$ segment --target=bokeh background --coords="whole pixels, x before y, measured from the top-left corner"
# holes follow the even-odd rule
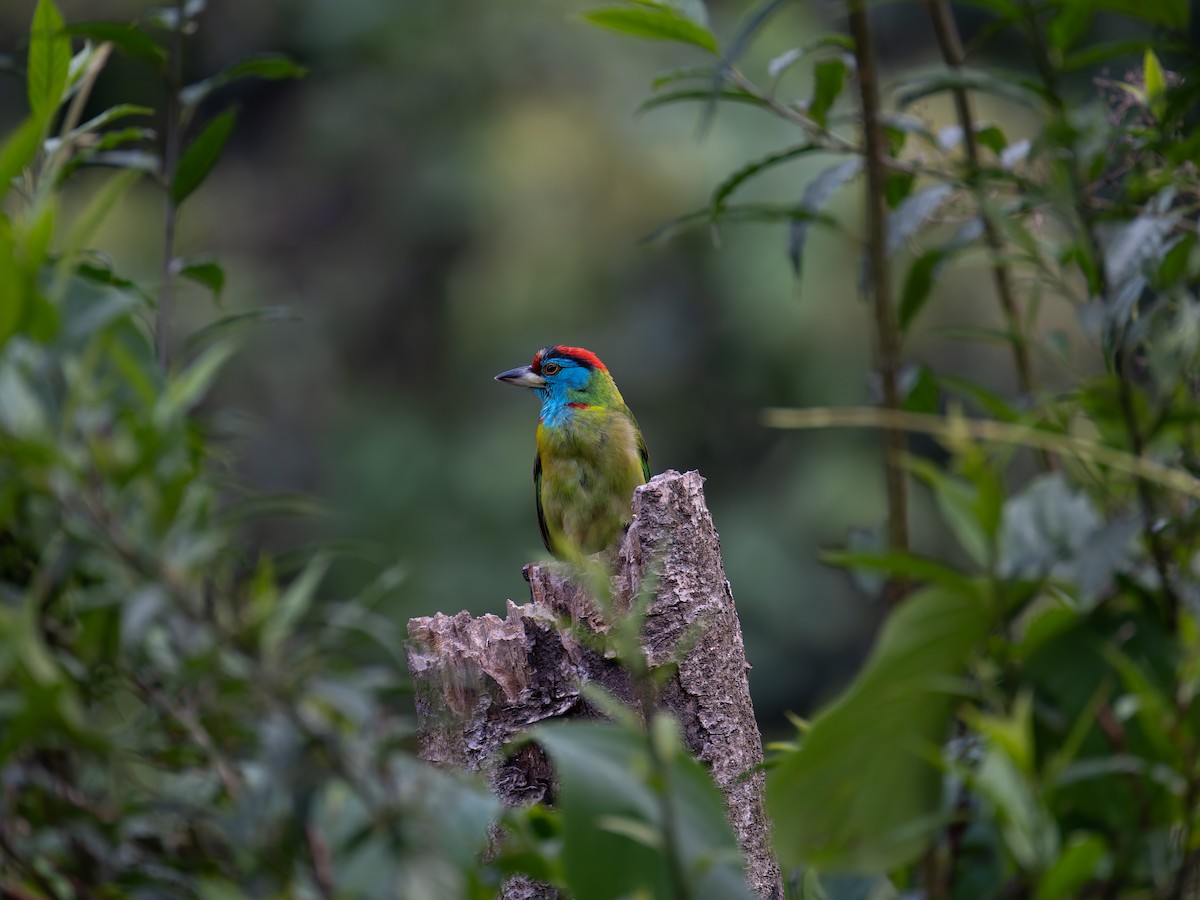
[[[573,17],[586,5],[570,0],[211,0],[188,47],[187,80],[196,80],[255,52],[285,51],[312,71],[300,82],[241,82],[214,95],[206,114],[232,102],[242,109],[237,132],[216,172],[185,210],[179,252],[216,255],[229,275],[219,308],[201,289],[182,286],[177,339],[225,313],[285,306],[291,313],[254,329],[211,404],[237,474],[257,490],[307,493],[327,510],[318,519],[275,519],[248,540],[299,559],[318,541],[335,540],[351,551],[328,587],[348,595],[392,563],[405,577],[377,602],[394,621],[441,611],[503,612],[505,598],[526,599],[521,565],[543,555],[534,516],[531,473],[537,407],[532,396],[492,382],[494,373],[528,361],[537,347],[559,342],[590,347],[606,361],[643,426],[654,468],[702,471],[746,637],[756,711],[770,732],[789,709],[805,715],[852,675],[883,611],[862,587],[819,561],[820,549],[878,529],[883,512],[878,440],[872,433],[779,433],[760,426],[765,407],[870,402],[870,313],[857,294],[858,248],[848,235],[819,232],[810,237],[802,279],[789,269],[783,225],[745,225],[698,231],[647,246],[639,240],[665,220],[703,206],[713,186],[733,168],[799,138],[788,126],[754,109],[724,108],[702,138],[697,108],[684,106],[634,116],[656,73],[703,61],[696,50],[624,38],[587,27]],[[992,321],[985,270],[967,267],[947,277],[940,292],[961,298],[934,317],[907,350],[1010,389],[1007,360],[999,349],[959,346],[948,359],[929,336],[938,324]],[[122,270],[152,278],[159,268],[161,199],[149,183],[118,211],[101,240]],[[836,27],[831,5],[794,3],[754,47],[746,68],[760,74],[771,56]],[[889,71],[929,64],[924,17],[880,10],[880,48]],[[141,64],[119,59],[100,80],[94,104],[161,101],[161,87]],[[806,159],[776,170],[746,195],[792,201],[827,160]],[[135,0],[61,0],[67,20],[132,17],[146,8]],[[0,49],[18,49],[34,0],[9,0],[0,7]],[[24,114],[23,84],[0,76],[0,128]],[[740,0],[713,0],[714,32],[727,38],[748,6]],[[856,231],[858,192],[849,189],[829,207]],[[809,75],[798,68],[782,86],[783,95],[807,96]],[[1004,118],[1012,140],[1021,135],[1013,110],[984,107],[983,117]],[[949,123],[949,110],[933,105],[922,114]]]

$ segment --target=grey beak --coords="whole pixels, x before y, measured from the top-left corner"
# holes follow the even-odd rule
[[[495,381],[534,389],[543,387],[547,384],[545,378],[533,372],[532,367],[527,365],[506,371],[495,376]]]

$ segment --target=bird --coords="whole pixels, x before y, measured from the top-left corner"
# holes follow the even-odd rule
[[[538,349],[531,364],[514,368],[494,376],[498,382],[531,389],[541,401],[533,476],[538,523],[545,548],[558,559],[571,559],[608,550],[620,539],[631,517],[633,490],[650,479],[648,451],[639,426],[606,367],[593,352],[579,347],[556,345]]]

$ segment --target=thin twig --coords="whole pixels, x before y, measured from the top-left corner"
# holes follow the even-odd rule
[[[178,212],[173,193],[173,185],[179,160],[182,135],[179,94],[182,86],[183,62],[183,38],[185,25],[184,0],[176,0],[174,25],[171,35],[169,66],[167,78],[166,118],[163,142],[162,178],[164,189],[164,243],[158,311],[155,324],[155,351],[160,366],[165,370],[170,362],[169,331],[173,300],[173,274],[176,231]]]
[[[853,407],[843,408],[817,407],[804,409],[770,408],[763,411],[764,423],[771,427],[798,429],[821,429],[835,427],[863,427],[908,431],[933,435],[951,447],[971,441],[1018,446],[1047,451],[1063,458],[1086,460],[1192,498],[1200,499],[1200,480],[1182,468],[1166,466],[1153,460],[1074,436],[1045,431],[1034,427],[987,419],[974,419],[957,415],[943,416],[869,407]]]
[[[225,788],[230,797],[236,799],[241,796],[242,788],[241,780],[229,762],[216,745],[211,735],[198,716],[189,710],[173,702],[137,676],[131,673],[128,678],[148,702],[173,718],[189,735],[196,744],[210,757]]]
[[[898,381],[900,364],[900,341],[892,295],[891,277],[886,245],[887,204],[886,192],[887,148],[881,121],[878,83],[865,0],[850,0],[849,23],[854,42],[863,125],[867,179],[866,201],[868,250],[874,305],[878,366],[881,376],[884,407],[891,412],[899,409]],[[905,440],[902,430],[888,427],[884,435],[889,547],[897,552],[908,548],[907,485],[903,462]],[[906,591],[902,581],[893,579],[887,584],[886,595],[890,603],[897,603]]]
[[[957,85],[953,92],[967,163],[966,182],[974,197],[982,220],[985,240],[992,254],[992,271],[993,279],[1010,335],[1019,385],[1023,394],[1032,395],[1036,389],[1035,375],[1024,332],[1021,313],[1009,268],[1004,259],[1005,243],[989,206],[980,179],[981,169],[979,148],[969,94],[965,86]],[[960,72],[964,64],[964,54],[960,35],[948,0],[926,0],[936,38],[945,63],[955,72]],[[1049,468],[1050,457],[1043,456],[1043,463]]]
[[[329,847],[319,827],[310,820],[305,827],[306,839],[315,886],[324,900],[332,900],[336,893],[336,887],[333,873],[331,856]]]

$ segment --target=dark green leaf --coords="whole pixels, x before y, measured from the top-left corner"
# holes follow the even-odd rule
[[[1077,833],[1071,836],[1058,859],[1040,880],[1033,900],[1066,900],[1080,896],[1084,887],[1098,874],[1106,852],[1105,841],[1095,834]]]
[[[692,44],[714,54],[718,52],[716,40],[708,30],[667,7],[635,8],[621,6],[604,8],[584,13],[582,17],[591,24],[614,31],[643,38],[674,41]]]
[[[1189,7],[1188,0],[1089,0],[1098,8],[1120,13],[1150,23],[1164,26],[1180,31],[1186,31],[1189,23]]]
[[[171,186],[172,197],[177,204],[182,203],[203,181],[217,162],[235,124],[237,112],[228,110],[211,120],[184,152]]]
[[[736,102],[766,108],[764,101],[752,94],[736,89],[725,89],[715,92],[705,89],[690,89],[669,92],[652,96],[641,104],[635,112],[639,116],[653,109],[682,102],[697,101],[719,101]]]
[[[222,293],[225,281],[225,274],[223,268],[212,259],[201,259],[197,260],[176,260],[173,269],[178,275],[196,282],[206,287],[218,298]]]
[[[33,158],[39,147],[43,124],[34,117],[30,117],[10,133],[0,145],[0,200],[10,188],[12,182],[25,168]]]
[[[648,783],[652,767],[646,736],[637,731],[599,724],[565,723],[534,728],[531,735],[551,758],[562,787],[559,802],[563,824],[563,855],[568,881],[577,900],[603,900],[636,894],[639,888],[651,897],[673,897],[672,880],[663,853],[649,845],[663,830],[662,801],[670,802],[682,872],[694,897],[753,900],[742,875],[741,857],[725,817],[725,807],[706,770],[681,751],[668,761],[665,783]]]
[[[971,582],[967,576],[935,560],[915,554],[897,551],[875,551],[839,550],[822,552],[821,559],[827,563],[841,567],[879,572],[919,582],[939,583],[957,590],[969,590]]]
[[[719,62],[711,82],[710,100],[703,113],[700,128],[702,133],[707,130],[716,112],[716,101],[737,62],[747,50],[754,37],[770,18],[787,4],[790,0],[761,0],[761,2],[744,17]]]
[[[907,332],[913,321],[931,294],[936,274],[944,261],[944,256],[940,248],[935,248],[917,257],[909,268],[904,283],[898,313],[898,323],[902,332]]]
[[[62,100],[67,81],[72,54],[70,40],[64,30],[64,20],[52,0],[38,0],[31,27],[27,73],[27,89],[29,104],[35,118],[44,123],[54,114]]]
[[[800,157],[824,149],[818,146],[805,144],[785,149],[756,160],[737,170],[720,183],[713,193],[711,201],[712,210],[715,214],[723,208],[725,200],[744,182],[766,170]]]
[[[1057,6],[1057,13],[1049,23],[1046,30],[1051,44],[1059,54],[1065,53],[1082,37],[1090,26],[1096,10],[1096,4],[1091,0],[1074,0],[1074,2],[1063,3]]]
[[[814,67],[814,90],[808,109],[808,115],[823,128],[826,124],[829,112],[844,87],[846,68],[845,62],[840,58],[819,60]]]
[[[133,25],[114,22],[97,21],[93,22],[74,23],[66,28],[68,34],[92,38],[98,41],[111,43],[121,52],[128,56],[145,60],[160,68],[165,65],[167,57],[165,49],[156,41]]]
[[[709,66],[694,66],[675,69],[655,77],[652,82],[652,90],[657,91],[667,85],[681,81],[694,80],[706,80],[711,78],[713,74],[713,68]]]
[[[652,243],[688,227],[698,225],[710,225],[716,222],[804,222],[832,227],[837,224],[833,218],[825,214],[788,205],[747,203],[723,206],[715,219],[711,207],[678,217],[661,225],[642,239],[641,243]]]
[[[117,104],[78,126],[72,133],[77,134],[83,134],[96,131],[113,122],[125,117],[138,115],[139,116],[151,115],[155,112],[152,108],[130,104]]]
[[[1069,72],[1089,68],[1118,59],[1142,55],[1151,44],[1148,39],[1136,39],[1120,40],[1090,44],[1066,56],[1062,65],[1063,70]]]
[[[821,210],[839,188],[858,174],[862,166],[861,159],[855,158],[834,165],[816,176],[805,188],[799,206],[801,210],[811,213]],[[794,221],[789,230],[788,256],[794,272],[797,277],[801,276],[804,246],[807,240],[809,220]]]
[[[997,76],[975,70],[964,69],[959,71],[940,71],[935,73],[915,76],[902,80],[896,99],[897,107],[902,110],[931,95],[961,88],[990,94],[1008,99],[1030,108],[1041,108],[1043,99],[1040,93],[1028,85],[1007,76]]]
[[[854,46],[853,41],[850,37],[840,34],[834,34],[821,37],[801,47],[788,50],[771,60],[768,66],[768,73],[770,78],[777,80],[792,66],[813,52],[825,48],[836,48],[846,53],[853,53]]]
[[[1157,286],[1164,288],[1172,286],[1177,282],[1185,279],[1190,280],[1194,277],[1190,263],[1194,252],[1200,242],[1195,231],[1187,233],[1173,243],[1163,257],[1155,279]]]
[[[987,632],[992,613],[978,592],[933,586],[914,593],[891,614],[863,671],[843,696],[816,717],[799,750],[786,756],[767,773],[767,806],[775,827],[775,845],[784,868],[808,865],[839,872],[874,874],[907,865],[921,855],[931,834],[941,825],[941,773],[933,758],[947,733],[951,707],[949,687]]]
[[[938,414],[941,410],[941,392],[935,374],[928,366],[923,365],[905,366],[902,371],[900,380],[901,400],[901,408],[908,411],[925,414]]]
[[[307,74],[307,69],[282,55],[263,55],[240,61],[214,76],[183,88],[180,92],[180,101],[186,106],[196,106],[216,89],[238,80],[251,77],[267,80],[280,80],[302,78]]]
[[[1008,144],[1007,140],[1002,130],[996,125],[991,124],[977,128],[976,133],[977,142],[989,149],[999,158]]]
[[[885,193],[888,206],[892,209],[909,196],[916,180],[916,175],[911,172],[888,172],[885,182]]]
[[[190,351],[196,350],[228,333],[250,325],[265,323],[292,322],[300,321],[300,317],[291,308],[283,306],[265,307],[225,316],[207,325],[188,337],[185,347]]]

